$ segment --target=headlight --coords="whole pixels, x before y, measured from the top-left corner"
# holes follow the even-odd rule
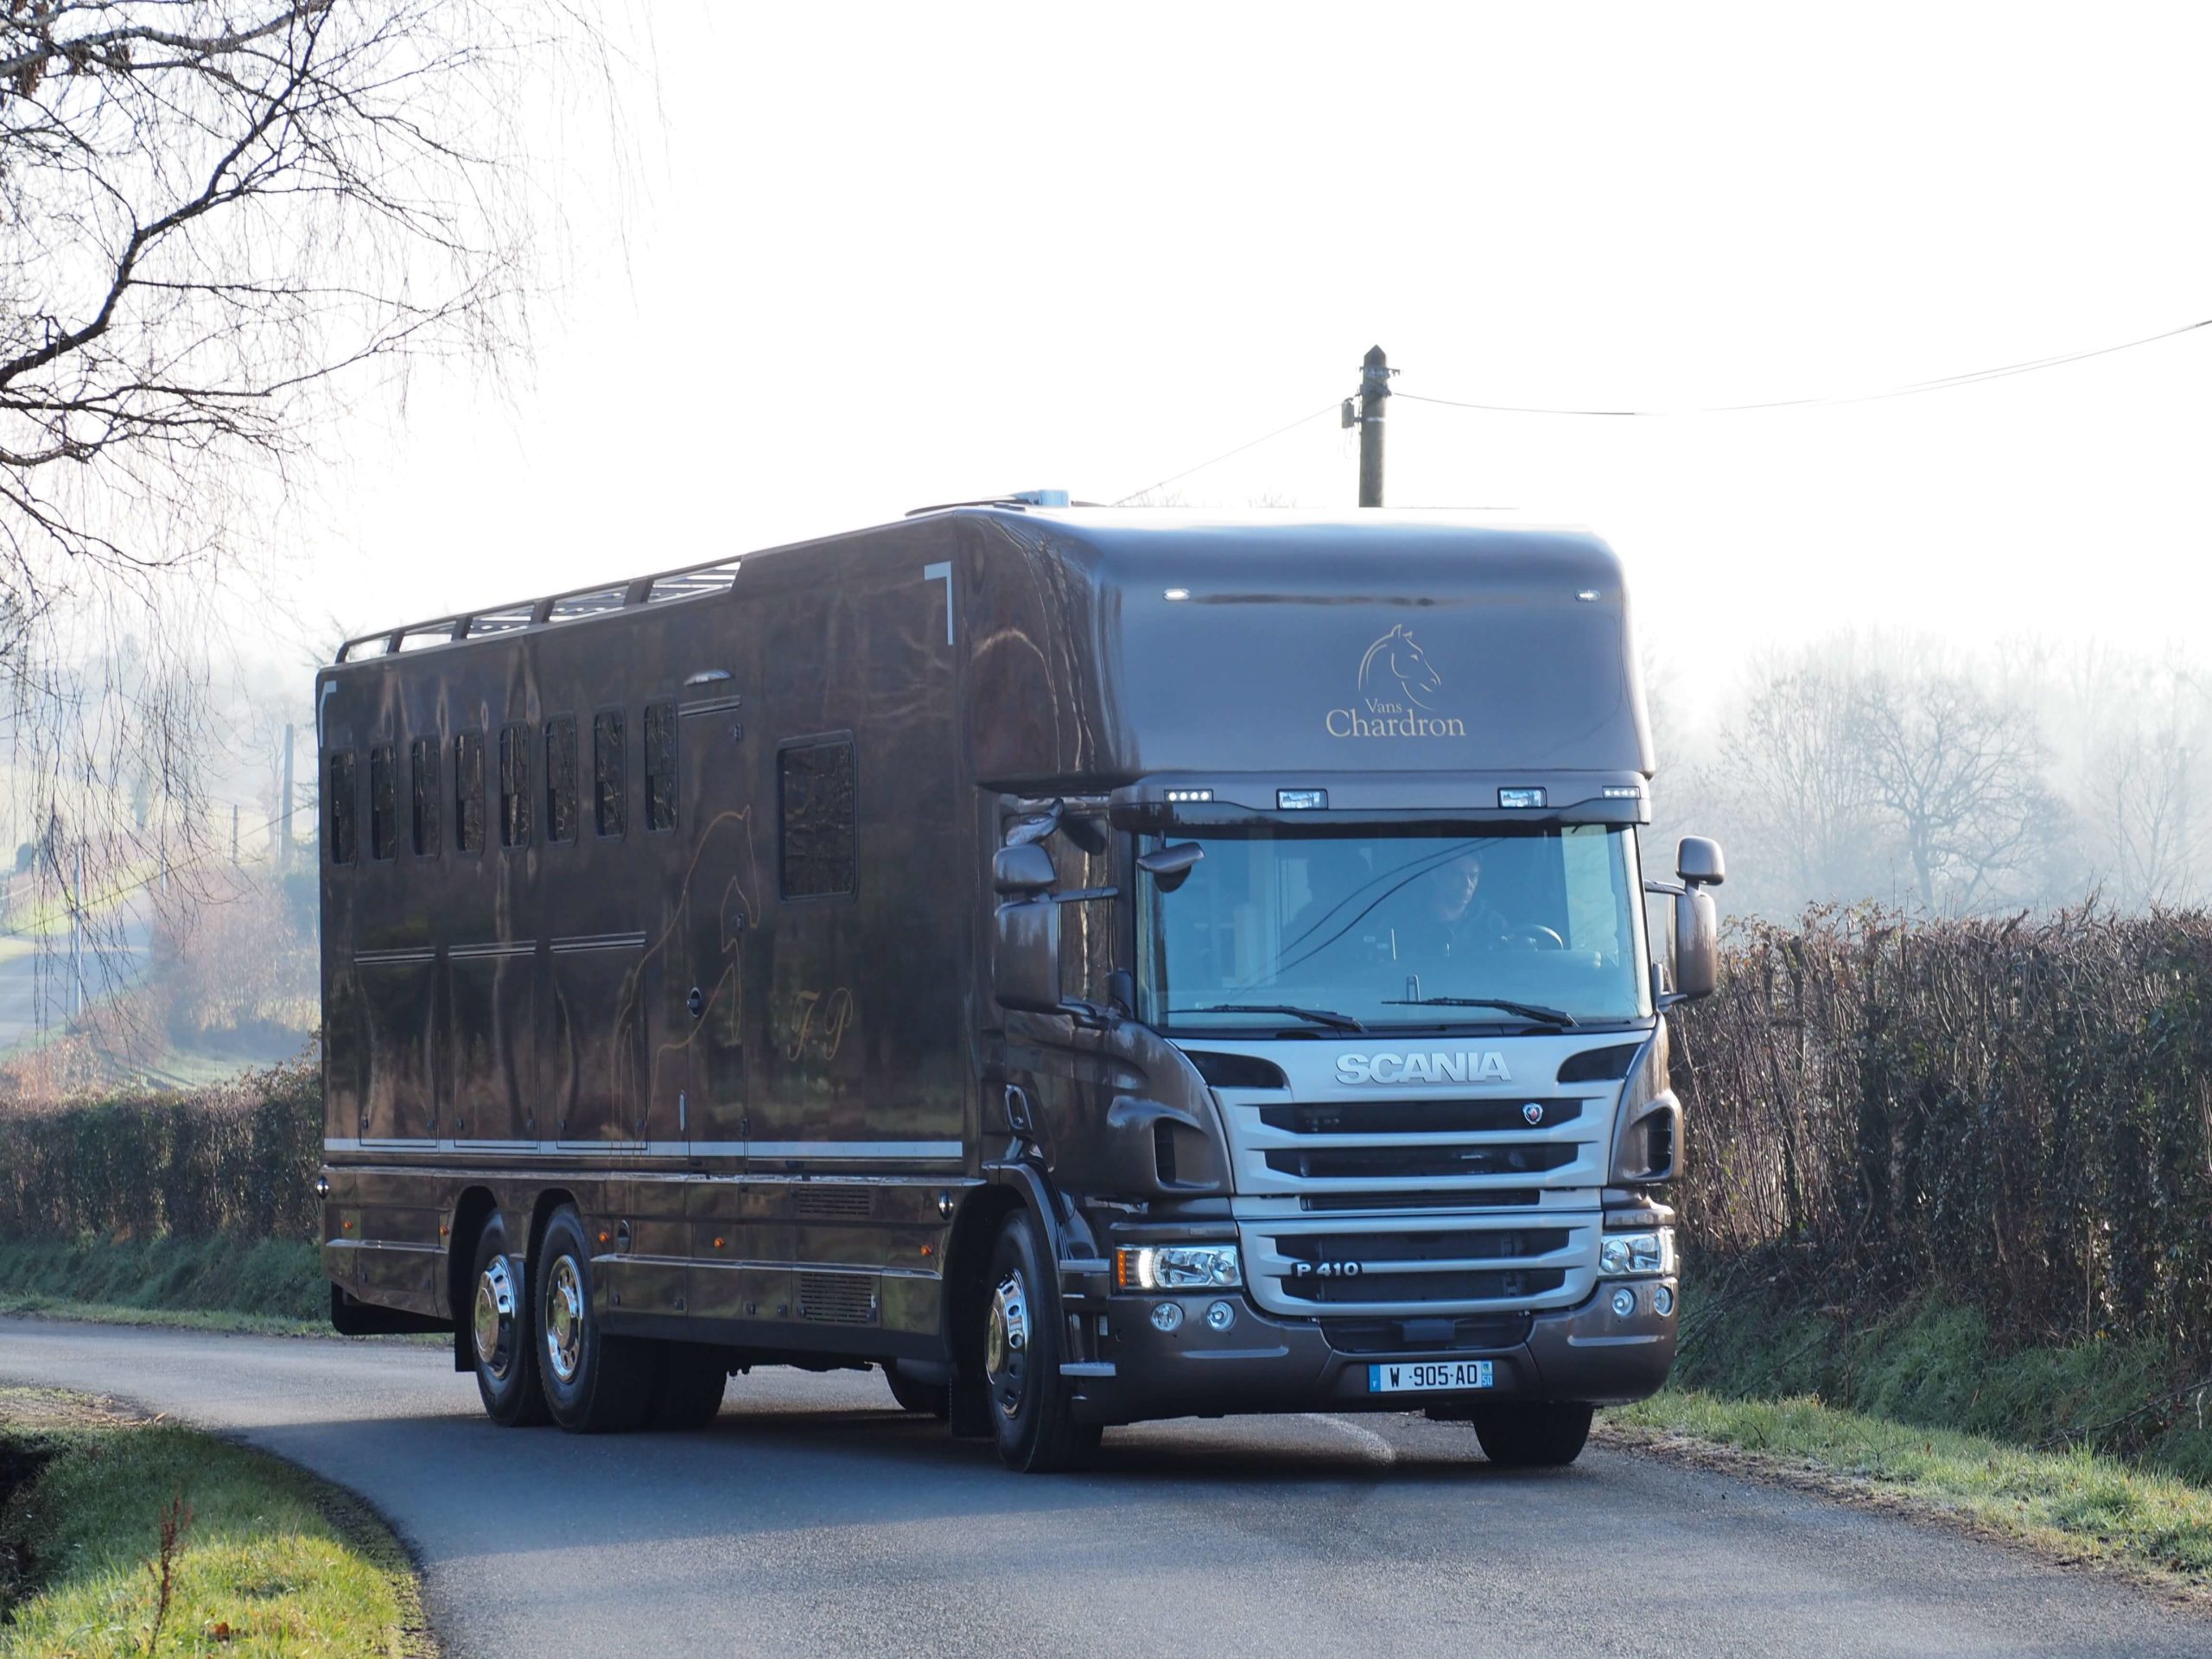
[[[1115,1254],[1115,1285],[1117,1291],[1163,1291],[1237,1287],[1243,1284],[1238,1249],[1234,1243],[1124,1247]]]
[[[1609,1277],[1670,1274],[1676,1270],[1674,1229],[1662,1228],[1650,1231],[1611,1233],[1605,1236],[1601,1243],[1599,1267],[1601,1274]]]

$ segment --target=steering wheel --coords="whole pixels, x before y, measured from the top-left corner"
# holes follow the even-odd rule
[[[1539,950],[1564,950],[1567,947],[1563,937],[1552,928],[1540,924],[1525,924],[1512,929],[1507,937],[1513,943]]]

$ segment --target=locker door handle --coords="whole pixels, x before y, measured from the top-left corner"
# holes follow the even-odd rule
[[[689,1012],[694,1019],[699,1019],[702,1014],[707,1002],[702,988],[695,986],[690,992],[686,1004]]]

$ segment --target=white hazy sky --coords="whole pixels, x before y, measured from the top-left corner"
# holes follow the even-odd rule
[[[2133,339],[2212,315],[2212,216],[2204,213],[2212,10],[2194,7],[1426,5],[778,6],[668,0],[652,9],[655,79],[628,95],[639,177],[620,208],[581,188],[569,283],[539,320],[535,364],[506,393],[418,374],[403,414],[352,427],[292,569],[302,618],[357,630],[876,521],[923,503],[1046,485],[1110,501],[1341,397],[1370,343],[1388,348],[1403,392],[1494,403],[1667,408],[1857,392]],[[1389,491],[1394,505],[1512,506],[1596,525],[1628,558],[1649,636],[1675,660],[1732,665],[1751,648],[1854,623],[1955,632],[2190,640],[2207,607],[2212,327],[2166,343],[1961,390],[1840,407],[1620,421],[1481,414],[1398,400],[1390,406]],[[1192,504],[1351,505],[1357,467],[1333,413],[1174,486]]]

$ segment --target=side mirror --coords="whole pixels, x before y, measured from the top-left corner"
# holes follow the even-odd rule
[[[1185,842],[1161,848],[1141,855],[1136,861],[1138,867],[1153,876],[1162,893],[1172,893],[1181,886],[1204,855],[1204,848],[1195,842]]]
[[[994,856],[994,887],[1001,897],[1031,899],[1051,891],[1057,877],[1049,852],[1033,841],[1000,849]]]
[[[1674,902],[1674,990],[1681,999],[1690,1000],[1711,995],[1717,985],[1719,953],[1717,906],[1710,892],[1700,885],[1675,896]]]
[[[1044,1014],[1059,1011],[1062,1002],[1060,976],[1060,906],[1049,899],[1004,902],[996,907],[992,966],[994,995],[1001,1008]]]
[[[1716,841],[1703,836],[1688,836],[1681,841],[1678,850],[1677,874],[1682,883],[1690,886],[1719,886],[1725,881],[1725,861],[1721,849]]]

